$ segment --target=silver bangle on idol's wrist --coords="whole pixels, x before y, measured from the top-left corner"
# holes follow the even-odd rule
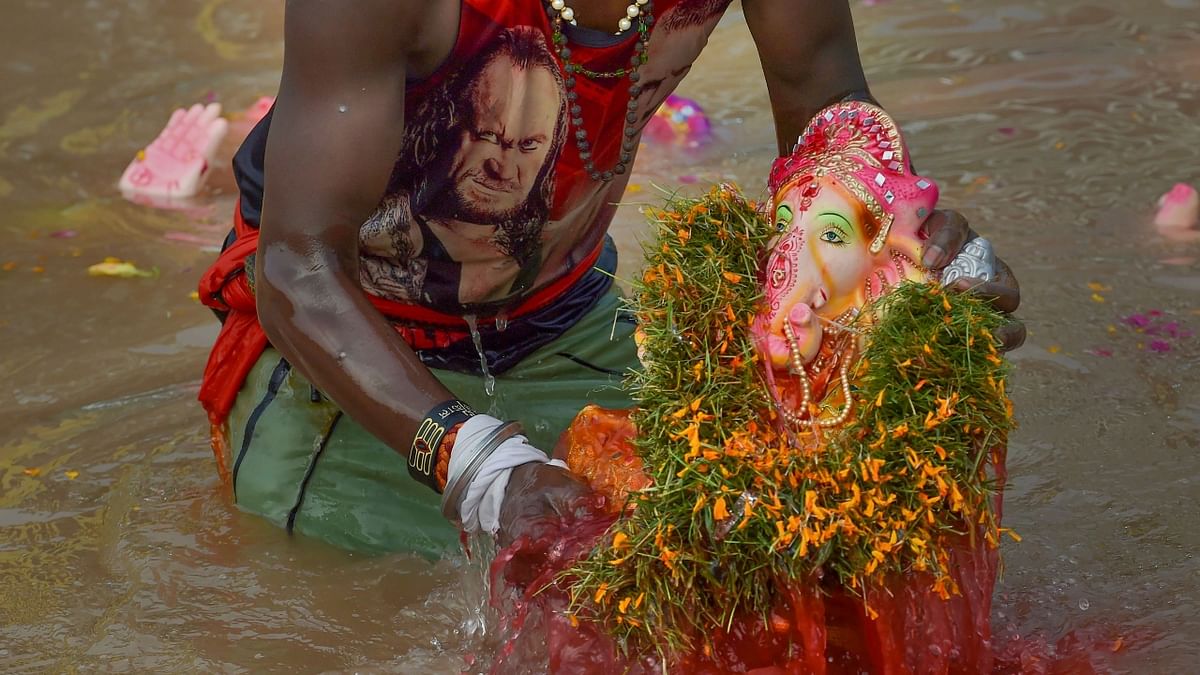
[[[962,278],[971,278],[989,282],[996,280],[996,259],[992,246],[989,241],[980,236],[967,242],[962,249],[941,272],[941,284],[947,286]]]
[[[442,498],[441,509],[443,516],[452,523],[461,524],[459,508],[467,490],[482,468],[486,460],[506,441],[524,432],[520,422],[512,421],[497,427],[473,448],[474,454],[467,462],[462,472],[448,479]]]

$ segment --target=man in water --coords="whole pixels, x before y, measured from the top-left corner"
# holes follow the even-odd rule
[[[543,454],[585,403],[628,408],[619,377],[637,364],[631,324],[620,318],[611,279],[616,257],[605,233],[625,188],[644,122],[697,58],[729,0],[358,0],[292,0],[286,5],[285,66],[275,110],[252,133],[234,161],[241,194],[235,231],[201,284],[202,299],[225,318],[200,395],[214,425],[216,448],[229,447],[238,506],[284,526],[355,549],[439,554],[456,541],[456,525],[513,537],[546,516],[564,510],[585,488]],[[869,99],[847,0],[743,0],[742,7],[763,64],[781,152],[786,152],[814,113],[839,99]],[[941,269],[971,235],[961,215],[936,211],[927,222],[926,265]],[[999,280],[979,286],[1002,310],[1014,311],[1020,296],[1002,264]],[[1023,341],[1024,329],[1013,323],[1003,337],[1010,348]]]

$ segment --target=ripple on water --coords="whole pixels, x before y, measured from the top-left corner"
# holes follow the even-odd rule
[[[315,671],[454,672],[469,653],[481,671],[492,646],[477,635],[479,590],[464,582],[464,562],[361,558],[295,538],[232,507],[212,468],[203,415],[192,402],[213,318],[188,297],[210,254],[164,240],[169,232],[214,233],[233,199],[225,161],[215,168],[201,211],[152,213],[113,195],[115,172],[159,128],[170,109],[214,93],[233,110],[277,87],[281,30],[279,5],[238,0],[97,0],[80,4],[15,0],[0,27],[13,55],[0,96],[0,261],[18,264],[0,275],[0,371],[11,384],[0,392],[0,670],[6,672],[111,671]],[[1007,520],[1025,539],[1005,546],[1005,571],[996,602],[998,640],[1025,645],[1032,637],[1116,627],[1138,648],[1114,654],[1120,672],[1190,672],[1200,657],[1200,600],[1195,597],[1200,514],[1195,476],[1200,475],[1200,369],[1196,343],[1182,341],[1165,353],[1151,353],[1119,319],[1155,307],[1198,325],[1197,244],[1157,240],[1146,220],[1156,198],[1176,181],[1200,182],[1200,25],[1197,0],[1160,0],[1131,4],[1122,0],[995,0],[985,3],[904,0],[854,8],[861,46],[874,91],[905,124],[921,171],[940,179],[947,206],[960,207],[1019,272],[1031,345],[1015,358],[1014,398],[1022,427],[1013,439]],[[653,185],[676,189],[684,173],[701,182],[734,178],[753,193],[761,184],[776,144],[755,51],[736,12],[714,34],[710,48],[680,89],[713,115],[718,140],[689,156],[651,145],[642,149],[633,183],[646,188],[628,201],[654,202]],[[130,283],[88,279],[85,266],[112,254],[161,268],[159,278]],[[623,252],[634,252],[643,221],[633,205],[621,209],[614,231]],[[67,227],[80,233],[67,243],[44,236]],[[1094,282],[1110,287],[1092,300]]]

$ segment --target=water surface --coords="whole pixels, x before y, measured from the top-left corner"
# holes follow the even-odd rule
[[[456,672],[466,651],[487,652],[465,636],[477,591],[462,586],[463,563],[355,557],[281,532],[232,508],[216,477],[195,392],[216,321],[188,295],[227,227],[233,198],[231,175],[222,165],[191,210],[159,212],[121,200],[112,187],[128,159],[156,134],[172,108],[214,96],[235,111],[274,91],[282,53],[280,4],[249,0],[7,0],[0,35],[0,374],[0,671],[216,672],[323,671]],[[1114,653],[1113,667],[1129,673],[1189,673],[1200,660],[1200,532],[1200,397],[1197,338],[1184,336],[1200,327],[1200,245],[1163,241],[1147,223],[1154,200],[1176,180],[1200,181],[1200,3],[1195,0],[894,1],[855,7],[863,56],[876,94],[903,123],[922,171],[944,184],[944,204],[962,209],[1019,272],[1031,342],[1018,355],[1013,393],[1022,427],[1012,440],[1007,520],[1024,538],[1004,545],[1006,572],[997,593],[996,624],[1004,639],[1056,638],[1072,630],[1143,645]],[[637,268],[636,239],[644,228],[635,203],[654,200],[652,184],[670,189],[731,179],[757,192],[775,147],[754,47],[735,6],[681,90],[710,110],[719,140],[690,156],[662,147],[646,147],[614,231],[625,252],[623,274]],[[154,280],[89,279],[85,268],[111,254],[160,271]]]

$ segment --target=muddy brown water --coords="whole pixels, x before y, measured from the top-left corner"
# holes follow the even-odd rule
[[[216,321],[188,295],[227,226],[233,198],[229,170],[218,166],[204,195],[186,211],[156,211],[124,201],[113,187],[126,161],[156,133],[173,107],[215,96],[234,111],[275,89],[281,57],[281,4],[247,0],[6,0],[0,25],[0,543],[0,672],[456,672],[469,652],[486,664],[488,649],[469,636],[479,593],[461,560],[366,559],[297,539],[233,508],[218,483],[194,393]],[[1006,570],[997,592],[996,623],[1002,639],[1056,638],[1070,630],[1096,631],[1143,645],[1114,653],[1112,667],[1130,673],[1194,673],[1200,660],[1200,528],[1200,339],[1186,333],[1200,328],[1200,244],[1166,241],[1147,222],[1154,200],[1176,180],[1200,181],[1200,3],[1196,0],[895,0],[855,9],[863,56],[877,95],[903,123],[923,172],[943,182],[945,204],[961,208],[1011,262],[1023,284],[1030,343],[1017,354],[1013,393],[1022,427],[1012,441],[1007,521],[1024,539],[1004,546]],[[633,203],[655,200],[652,189],[733,179],[758,191],[775,145],[753,45],[735,6],[680,91],[706,106],[719,130],[716,142],[692,154],[647,146],[615,229],[631,271],[642,221]],[[89,279],[85,268],[111,254],[160,271],[152,280]],[[1122,320],[1139,313],[1152,323],[1140,334]]]

